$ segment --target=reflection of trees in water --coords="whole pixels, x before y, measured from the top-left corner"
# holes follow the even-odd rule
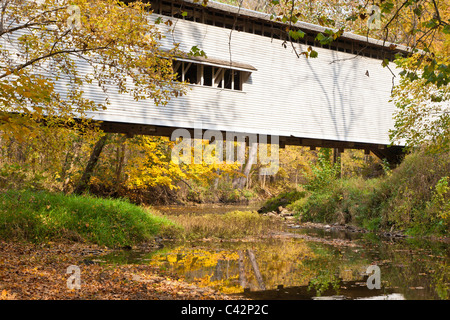
[[[319,243],[308,242],[298,239],[279,239],[269,241],[249,243],[244,242],[228,243],[214,243],[202,244],[202,248],[191,248],[180,246],[165,253],[153,256],[152,263],[167,266],[180,275],[184,275],[186,280],[195,282],[199,285],[213,287],[226,293],[241,293],[248,287],[251,291],[274,290],[281,288],[304,287],[311,296],[332,291],[336,294],[348,292],[357,288],[339,288],[342,284],[356,283],[359,288],[358,294],[362,294],[362,290],[368,290],[364,284],[367,278],[365,271],[370,264],[374,263],[380,266],[382,284],[386,291],[400,292],[407,298],[419,299],[424,298],[448,299],[449,268],[448,263],[448,248],[439,249],[433,248],[422,249],[417,247],[409,247],[404,243],[373,243],[360,247],[335,247]]]
[[[317,265],[307,266],[306,261],[318,258],[305,242],[291,239],[258,243],[252,243],[251,247],[245,243],[236,244],[233,249],[227,250],[191,249],[181,246],[176,248],[166,255],[154,257],[158,264],[168,265],[176,272],[183,275],[189,280],[197,282],[205,286],[212,286],[230,292],[225,287],[233,288],[233,292],[242,292],[245,287],[254,290],[274,289],[280,285],[289,286],[307,285],[312,278],[317,274]]]
[[[381,243],[379,250],[370,253],[381,269],[381,279],[393,287],[397,287],[399,292],[403,294],[406,299],[450,299],[450,247],[446,243],[418,240],[411,240],[407,242],[403,241],[395,242],[393,241]]]

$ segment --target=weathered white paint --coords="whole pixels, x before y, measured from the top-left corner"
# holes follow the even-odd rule
[[[195,45],[204,50],[210,58],[233,61],[254,66],[257,70],[253,71],[241,91],[189,85],[189,92],[185,96],[174,98],[165,106],[155,106],[152,100],[136,101],[129,95],[118,94],[114,88],[107,92],[110,103],[107,109],[89,113],[96,120],[182,128],[194,128],[200,121],[205,129],[284,136],[389,145],[388,130],[393,127],[392,115],[395,107],[389,102],[392,85],[392,75],[388,68],[382,68],[380,60],[314,47],[319,54],[319,58],[297,58],[290,45],[283,47],[283,41],[257,35],[174,18],[169,18],[174,22],[171,29],[163,24],[159,25],[164,34],[163,45],[168,49],[175,42],[181,44],[181,49],[188,51]],[[97,85],[85,85],[86,98],[103,103],[106,95]],[[67,84],[61,79],[56,88],[64,94]],[[80,60],[79,69],[88,73],[91,68]],[[298,51],[306,50],[306,46],[297,44]],[[154,21],[159,16],[155,14],[149,18]]]
[[[392,85],[392,73],[386,68],[382,68],[380,60],[319,48],[314,48],[319,54],[318,58],[297,58],[291,47],[284,48],[280,40],[179,19],[171,18],[174,23],[171,33],[164,24],[160,30],[165,33],[164,46],[169,48],[174,41],[180,43],[182,49],[188,51],[195,45],[204,50],[209,57],[249,64],[257,68],[244,85],[243,92],[191,85],[187,95],[172,99],[167,106],[156,106],[150,101],[136,102],[126,95],[110,94],[111,104],[107,110],[93,114],[95,119],[106,121],[193,128],[195,122],[201,122],[204,129],[210,129],[285,136],[379,144],[389,144],[388,130],[393,127],[392,114],[395,107],[389,102]],[[89,94],[103,94],[94,88],[86,88]],[[299,51],[307,49],[297,44]],[[158,15],[152,15],[152,19],[156,19]]]

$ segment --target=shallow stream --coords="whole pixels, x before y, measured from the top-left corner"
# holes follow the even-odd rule
[[[103,258],[107,263],[126,263],[149,264],[182,277],[188,282],[201,286],[208,286],[228,294],[239,294],[251,299],[446,299],[450,299],[450,247],[448,243],[407,238],[391,238],[378,236],[372,233],[362,233],[320,228],[308,228],[287,226],[285,231],[259,239],[234,241],[209,241],[185,242],[165,241],[162,248],[144,252],[133,250],[115,252]],[[167,214],[197,213],[201,214],[212,213],[220,214],[228,211],[256,209],[254,207],[236,206],[201,206],[197,207],[163,207],[157,208]],[[367,270],[372,264],[379,267],[379,275],[373,274]],[[370,287],[376,284],[380,279],[380,289]]]

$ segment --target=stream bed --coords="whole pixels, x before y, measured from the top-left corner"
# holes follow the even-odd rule
[[[227,294],[243,296],[250,299],[282,300],[299,299],[437,299],[450,299],[450,247],[448,243],[421,239],[384,237],[371,233],[363,233],[339,230],[286,225],[286,230],[257,239],[193,241],[195,242],[163,241],[163,247],[149,251],[129,250],[117,251],[101,258],[107,263],[149,264],[165,271],[176,274],[188,282],[199,286],[210,287]],[[167,214],[180,214],[184,212],[204,214],[213,212],[218,214],[234,210],[253,210],[255,207],[237,206],[201,206],[199,207],[162,207],[157,209]],[[373,274],[368,268],[372,265],[379,267],[379,274]],[[380,285],[378,290],[376,284],[378,279]]]

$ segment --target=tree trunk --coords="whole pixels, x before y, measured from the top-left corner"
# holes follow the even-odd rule
[[[240,177],[239,183],[238,186],[239,189],[243,189],[248,181],[248,179],[250,172],[252,166],[255,160],[257,153],[257,148],[258,144],[253,142],[249,148],[249,154],[248,159],[242,172],[244,176],[245,177]]]
[[[77,185],[73,193],[77,194],[81,194],[86,190],[95,166],[97,163],[102,150],[106,143],[108,137],[107,133],[97,141],[91,154],[88,162],[82,176]]]
[[[251,169],[252,166],[255,161],[257,154],[258,147],[258,143],[252,143],[250,147],[249,148],[249,156],[244,168],[243,168],[242,172],[244,176],[239,178],[238,183],[236,184],[239,189],[243,189],[245,186],[247,182]]]
[[[341,157],[341,153],[339,149],[340,148],[334,148],[333,151],[333,165],[337,165],[339,168],[339,172],[337,172],[337,178],[341,178],[342,174],[342,168]]]
[[[70,174],[72,171],[79,156],[79,152],[81,148],[81,143],[78,138],[77,139],[72,145],[70,149],[72,149],[67,151],[65,162],[62,169],[61,174],[61,178],[63,181],[62,189],[64,193],[65,191],[66,193],[68,185],[70,181]]]
[[[237,150],[237,160],[245,160],[246,147],[245,142],[240,142],[244,145],[238,145]],[[232,187],[235,188],[239,188],[241,183],[241,181],[240,183],[242,177],[236,177],[238,178],[234,178],[232,182]],[[241,173],[244,169],[244,163],[241,163],[240,167],[240,171]]]
[[[117,155],[117,159],[116,176],[116,186],[120,184],[121,180],[121,176],[125,158],[125,142],[124,144],[123,142],[123,140],[119,146],[118,145],[116,151]]]
[[[247,252],[251,262],[260,290],[265,290],[265,287],[263,279],[259,269],[258,266],[255,256],[252,250],[248,249]]]
[[[244,255],[241,250],[238,250],[239,260],[238,259],[239,271],[239,284],[240,284],[242,288],[246,288],[247,284],[245,273],[244,260]]]

